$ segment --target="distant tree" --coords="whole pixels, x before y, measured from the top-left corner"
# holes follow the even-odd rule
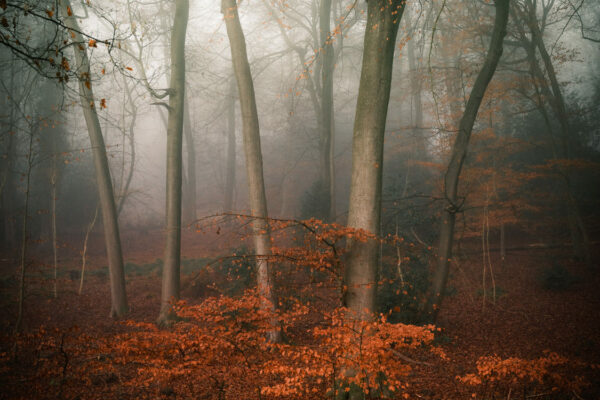
[[[425,309],[426,319],[430,322],[435,323],[443,297],[449,270],[449,264],[452,257],[452,250],[456,213],[460,211],[462,206],[462,201],[458,194],[458,184],[463,164],[468,150],[469,142],[478,111],[489,83],[493,76],[503,51],[503,40],[506,34],[509,10],[509,0],[495,0],[496,12],[491,40],[484,64],[478,74],[472,89],[464,112],[460,120],[459,129],[452,148],[451,157],[444,176],[444,194],[446,203],[440,229],[439,245],[437,253],[437,266],[435,271],[428,301]]]
[[[580,212],[578,203],[573,191],[572,182],[573,177],[568,164],[574,157],[572,148],[576,138],[572,129],[566,104],[561,86],[558,81],[553,61],[546,47],[543,35],[543,31],[537,16],[537,3],[530,0],[525,0],[521,3],[517,1],[513,8],[514,14],[521,23],[517,25],[517,31],[520,35],[520,42],[525,50],[530,72],[538,99],[538,108],[546,123],[546,127],[551,134],[554,130],[547,112],[545,102],[549,103],[554,116],[559,123],[558,139],[557,144],[551,136],[549,139],[553,146],[554,159],[565,161],[560,173],[566,190],[564,201],[567,212],[567,218],[575,257],[584,261],[591,266],[590,240]],[[543,4],[542,14],[548,15],[554,3]],[[541,59],[542,69],[538,56],[538,52]],[[529,32],[525,32],[524,27],[528,28]]]

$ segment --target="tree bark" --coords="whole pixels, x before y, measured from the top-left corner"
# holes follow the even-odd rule
[[[479,108],[488,85],[493,76],[503,51],[503,40],[505,36],[509,10],[509,0],[495,0],[496,13],[491,41],[484,64],[476,79],[468,100],[466,107],[459,124],[459,129],[452,150],[450,161],[445,174],[444,181],[445,194],[447,203],[443,215],[440,231],[437,266],[435,271],[428,301],[425,310],[425,319],[431,323],[435,323],[443,297],[449,270],[449,264],[452,257],[452,248],[454,232],[455,214],[461,210],[461,201],[458,196],[458,184],[461,171],[468,149],[469,141]]]
[[[333,85],[334,57],[333,38],[330,31],[331,5],[331,0],[321,0],[320,12],[319,17],[321,52],[322,52],[321,75],[321,91],[320,96],[321,116],[320,131],[320,178],[325,197],[323,200],[325,202],[326,220],[331,221],[335,219],[335,173],[333,153],[334,147],[334,112]]]
[[[263,309],[274,313],[276,304],[272,288],[273,282],[273,276],[269,259],[271,252],[271,242],[264,182],[259,123],[252,77],[247,55],[245,39],[240,22],[235,0],[222,0],[222,8],[230,44],[233,66],[237,82],[243,123],[243,137],[251,213],[254,218],[252,223],[257,266],[257,283]],[[274,329],[269,332],[269,340],[276,342],[281,341],[281,332],[276,326],[276,322],[274,318],[272,322]]]
[[[187,186],[185,189],[186,196],[184,215],[184,221],[187,223],[191,223],[197,219],[196,208],[197,190],[196,167],[196,158],[194,134],[191,121],[189,106],[189,101],[186,96],[184,111],[184,121],[183,130],[186,143],[187,163],[186,167],[187,173]]]
[[[170,325],[175,316],[172,307],[172,301],[180,298],[181,219],[182,215],[182,151],[185,95],[185,39],[188,20],[189,6],[188,0],[176,0],[174,21],[170,47],[171,57],[171,68],[167,139],[166,218],[166,240],[164,262],[162,276],[161,306],[158,321],[158,325]]]
[[[96,109],[92,87],[90,65],[86,49],[87,43],[82,36],[76,19],[72,11],[70,0],[64,0],[60,3],[65,25],[69,28],[73,38],[76,67],[79,83],[79,95],[90,139],[92,149],[99,195],[99,200],[101,208],[109,270],[111,293],[111,317],[116,318],[125,315],[128,310],[123,262],[117,212],[114,198],[112,182],[104,141]]]
[[[365,33],[362,68],[353,134],[352,171],[348,221],[349,227],[365,230],[377,236],[380,231],[383,155],[384,136],[391,84],[395,45],[398,29],[404,8],[404,2],[399,0],[386,1],[369,0],[368,5],[368,13]],[[367,320],[371,318],[376,308],[375,302],[377,281],[378,251],[378,240],[373,238],[366,241],[350,241],[348,259],[346,267],[345,284],[347,288],[344,298],[345,305],[349,310],[352,318]]]
[[[234,192],[236,177],[236,145],[235,108],[236,96],[235,92],[236,88],[233,79],[231,82],[228,102],[227,107],[227,158],[225,191],[224,208],[225,212],[233,211],[234,205]]]

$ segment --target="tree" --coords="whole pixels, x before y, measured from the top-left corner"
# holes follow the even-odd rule
[[[246,162],[246,168],[253,229],[257,268],[257,283],[261,300],[261,308],[274,311],[276,302],[272,288],[273,282],[273,276],[269,259],[271,252],[271,240],[268,222],[267,202],[265,193],[259,123],[253,81],[247,55],[245,39],[237,10],[236,0],[222,0],[221,8],[225,21],[230,44],[232,61],[238,87],[243,124],[243,139]],[[281,334],[277,328],[269,332],[269,339],[274,342],[280,342]]]
[[[292,50],[297,54],[299,63],[302,70],[300,77],[306,80],[306,86],[309,93],[317,125],[319,160],[319,180],[314,185],[311,193],[319,203],[319,217],[329,221],[335,220],[336,214],[336,180],[334,155],[335,141],[334,96],[333,87],[335,64],[343,47],[343,38],[358,21],[361,14],[356,3],[347,8],[347,13],[336,18],[337,24],[331,30],[332,8],[332,0],[311,0],[310,4],[311,12],[311,19],[306,21],[299,21],[300,11],[281,5],[281,16],[268,1],[262,0],[272,17],[277,23],[281,34],[288,49]],[[282,21],[288,13],[297,15],[289,17],[310,35],[310,39],[296,43],[292,40],[293,36],[287,31],[288,27]],[[352,19],[345,19],[351,11],[355,11]],[[314,50],[315,54],[307,58]]]
[[[167,144],[166,222],[166,235],[165,258],[162,275],[161,307],[158,319],[159,324],[168,325],[174,317],[171,301],[179,299],[180,293],[181,224],[182,212],[182,151],[185,95],[185,40],[189,9],[188,0],[177,0],[175,4],[175,13],[171,38],[171,75],[169,89]]]
[[[452,257],[452,248],[456,215],[461,209],[462,201],[458,195],[458,184],[463,164],[468,150],[469,142],[478,111],[489,83],[493,76],[503,51],[503,40],[505,36],[509,10],[509,0],[495,0],[495,6],[496,12],[491,40],[483,66],[478,74],[472,89],[464,112],[461,118],[457,135],[452,148],[451,157],[444,176],[444,192],[446,204],[441,223],[437,260],[437,266],[435,271],[428,301],[425,309],[426,317],[430,322],[435,323],[443,297],[449,270],[449,263]]]
[[[384,136],[391,84],[392,72],[398,27],[404,10],[404,2],[400,0],[387,1],[383,0],[368,2],[368,10],[363,49],[363,59],[354,127],[352,151],[352,172],[349,209],[347,225],[352,228],[361,229],[376,235],[380,232],[383,154]],[[374,237],[364,242],[356,240],[350,241],[346,269],[345,284],[347,288],[344,301],[354,318],[369,320],[376,309],[375,301],[377,280],[378,242]]]
[[[540,85],[543,96],[549,100],[550,104],[559,123],[560,131],[560,151],[555,151],[555,158],[559,157],[565,160],[572,160],[572,155],[571,143],[574,139],[571,130],[565,101],[555,70],[551,57],[546,48],[536,14],[536,3],[530,0],[526,0],[523,6],[516,4],[516,9],[521,19],[529,29],[531,34],[531,41],[522,33],[522,38],[526,50],[531,72],[534,76],[535,85]],[[589,238],[578,207],[577,201],[573,193],[571,181],[571,171],[567,168],[560,168],[566,189],[566,196],[565,201],[574,254],[578,258],[585,261],[588,266],[592,265],[590,250]],[[536,55],[536,48],[542,60],[547,77],[543,73]],[[545,6],[544,14],[549,13],[552,3]],[[539,104],[540,111],[546,112],[540,108],[545,108],[544,104]],[[552,126],[548,125],[548,130],[552,133]],[[548,89],[547,79],[550,84]]]
[[[101,105],[96,103],[92,88],[90,64],[86,49],[90,44],[83,37],[69,0],[60,3],[60,11],[64,19],[64,23],[70,31],[72,40],[76,64],[77,77],[79,82],[79,95],[92,148],[102,216],[109,270],[111,291],[111,309],[110,316],[115,317],[122,317],[128,310],[123,261],[118,221],[118,216],[113,191],[112,181],[104,141],[96,107]]]

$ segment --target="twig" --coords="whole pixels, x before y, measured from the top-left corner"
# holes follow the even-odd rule
[[[418,365],[429,366],[433,366],[433,364],[427,362],[415,360],[394,349],[390,349],[392,353],[404,361],[414,364]]]

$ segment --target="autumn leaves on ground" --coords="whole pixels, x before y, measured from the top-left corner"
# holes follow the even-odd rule
[[[445,303],[439,315],[438,327],[395,324],[401,313],[404,319],[423,301],[421,288],[414,288],[407,278],[420,274],[410,262],[431,252],[421,245],[391,237],[382,241],[383,261],[396,266],[397,249],[402,253],[405,283],[383,270],[380,291],[386,291],[385,279],[404,292],[395,297],[397,305],[381,304],[382,314],[375,321],[348,327],[339,308],[338,277],[335,270],[336,256],[326,242],[337,245],[341,261],[344,237],[361,234],[307,220],[311,233],[293,221],[280,224],[274,256],[278,260],[276,285],[280,306],[277,318],[285,336],[281,345],[264,340],[272,326],[255,293],[243,228],[238,224],[221,220],[185,231],[183,241],[183,292],[186,303],[177,308],[182,319],[169,329],[158,329],[155,324],[160,302],[161,231],[148,232],[141,242],[137,232],[124,233],[125,252],[131,261],[126,268],[131,311],[127,319],[116,322],[106,317],[111,304],[100,235],[92,236],[82,294],[78,295],[81,261],[78,249],[63,246],[66,273],[60,275],[58,298],[53,298],[46,278],[50,269],[40,259],[33,262],[33,279],[25,305],[24,333],[15,338],[8,334],[16,310],[9,304],[4,304],[1,382],[4,398],[224,398],[326,398],[354,383],[364,388],[368,398],[413,398],[442,399],[486,398],[594,398],[598,395],[599,323],[595,316],[600,303],[598,275],[564,255],[564,249],[525,249],[510,238],[504,262],[497,251],[490,252],[492,269],[488,274],[484,294],[481,243],[466,240],[456,261]],[[235,251],[226,251],[224,243],[241,244]],[[6,279],[3,290],[11,288]]]

